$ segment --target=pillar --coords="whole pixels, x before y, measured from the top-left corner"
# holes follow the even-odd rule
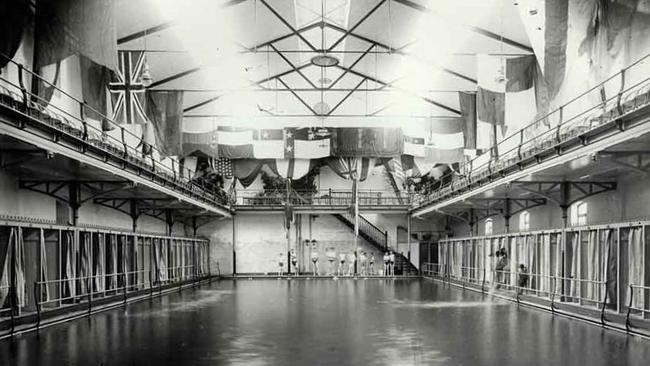
[[[503,214],[505,222],[505,233],[510,233],[510,228],[511,208],[511,200],[510,198],[506,198],[504,204],[504,210]]]
[[[78,211],[81,205],[80,188],[79,182],[75,181],[71,181],[68,185],[69,192],[68,203],[71,209],[72,213],[72,225],[77,227],[78,223],[79,215]]]
[[[134,199],[130,199],[130,203],[129,201],[130,207],[130,216],[132,220],[132,231],[135,232],[137,231],[137,226],[138,212],[137,201]]]
[[[565,228],[569,226],[568,217],[568,211],[570,199],[570,184],[567,182],[562,182],[560,188],[560,207],[562,211],[562,215],[563,227]]]
[[[232,267],[233,275],[236,275],[237,271],[236,270],[236,253],[235,249],[236,241],[236,229],[235,220],[235,216],[233,213],[232,220]]]
[[[470,236],[474,236],[476,234],[475,229],[475,215],[474,208],[470,208],[469,213],[469,219],[468,223],[470,228]]]
[[[172,210],[171,209],[167,209],[166,211],[165,209],[165,220],[167,228],[167,235],[171,235],[172,234],[174,221],[173,220]]]

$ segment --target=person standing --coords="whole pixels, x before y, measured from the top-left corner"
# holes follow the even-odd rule
[[[395,276],[395,269],[394,271],[395,265],[395,255],[393,251],[390,251],[389,258],[389,268],[390,274],[391,276]]]
[[[384,267],[383,272],[384,276],[388,276],[389,274],[389,267],[390,257],[388,252],[385,252],[384,257],[383,255]]]
[[[368,260],[368,271],[370,275],[374,275],[375,273],[374,262],[375,264],[375,258],[374,253],[371,253]]]
[[[524,288],[528,285],[529,277],[528,270],[524,264],[520,264],[518,270],[518,294],[522,294],[524,290]]]
[[[284,259],[284,253],[279,253],[277,256],[278,272],[278,276],[282,276],[283,271]]]
[[[340,252],[342,253],[339,253],[339,260],[338,271],[337,271],[339,276],[343,276],[345,273],[345,269],[346,255],[344,252]]]
[[[334,247],[329,247],[326,252],[326,254],[329,264],[329,273],[332,277],[336,275],[336,271],[335,266],[336,268],[336,263],[335,263],[337,258],[336,254],[335,249]]]
[[[355,275],[354,271],[354,267],[356,260],[356,253],[354,252],[350,253],[348,253],[348,272],[347,270],[348,276],[351,276]]]
[[[290,251],[290,258],[291,264],[293,267],[295,271],[295,275],[298,276],[299,274],[297,255],[296,254],[295,249],[292,248]]]
[[[311,258],[312,266],[313,276],[317,276],[319,272],[318,263],[318,253],[317,242],[316,240],[312,240],[311,244],[312,244]]]
[[[362,251],[360,257],[360,274],[364,276],[368,275],[367,274],[367,256],[365,252],[366,251]]]

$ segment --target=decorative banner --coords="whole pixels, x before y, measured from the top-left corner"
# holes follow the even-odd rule
[[[12,1],[0,1],[0,53],[9,58],[0,57],[0,68],[4,67],[15,54],[20,46],[30,12],[27,0],[16,0]]]
[[[234,175],[242,185],[245,188],[249,186],[254,182],[261,170],[264,165],[267,161],[266,160],[248,159],[238,159],[233,161],[233,171]]]
[[[345,157],[349,156],[358,157],[386,157],[398,155],[403,151],[403,140],[401,128],[337,128],[333,137],[333,142],[332,155]]]
[[[461,113],[463,121],[462,126],[461,124],[464,137],[464,145],[465,149],[477,149],[477,116],[476,112],[477,94],[473,93],[459,92],[459,101]]]
[[[196,152],[200,152],[211,157],[216,158],[220,155],[218,155],[217,130],[204,133],[192,133],[184,132],[182,140],[182,150],[184,155],[189,155]]]
[[[463,120],[459,118],[432,119],[427,132],[425,128],[418,130],[414,130],[404,134],[404,155],[408,155],[416,157],[422,158],[432,164],[437,163],[456,162],[462,160],[463,154],[463,149],[465,144],[463,130]]]
[[[40,1],[36,7],[35,32],[35,63],[34,68],[39,69],[44,66],[56,63],[74,54],[86,56],[94,62],[107,67],[112,70],[117,70],[117,40],[115,12],[115,1],[109,0],[52,0],[50,1]]]
[[[347,180],[352,180],[365,181],[369,172],[375,165],[375,159],[362,157],[343,157],[335,158],[333,157],[326,160],[327,166],[340,177]]]
[[[269,168],[277,175],[283,178],[288,179],[296,180],[300,179],[308,174],[310,170],[314,167],[311,160],[307,159],[277,159],[268,163]]]
[[[218,155],[220,157],[231,159],[247,159],[254,158],[253,130],[249,129],[240,129],[229,127],[219,127],[217,133]]]
[[[478,55],[478,80],[477,113],[478,118],[477,131],[477,148],[482,149],[489,148],[507,134],[511,134],[528,124],[534,119],[536,112],[535,94],[533,87],[536,66],[534,56],[527,56],[511,58],[498,56]],[[503,126],[500,134],[496,135],[492,125]]]
[[[111,119],[121,124],[144,124],[147,120],[145,110],[145,88],[142,82],[142,74],[144,69],[145,55],[143,51],[119,51],[119,69],[112,75],[112,79],[109,84],[113,113]]]
[[[156,145],[162,154],[167,156],[174,155],[182,155],[183,105],[183,91],[147,91],[146,96],[147,103],[146,107],[147,116],[153,125],[155,132]]]

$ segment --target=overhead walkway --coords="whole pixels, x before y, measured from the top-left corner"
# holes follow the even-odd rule
[[[500,142],[475,158],[461,165],[458,171],[452,172],[441,179],[437,186],[427,187],[426,192],[414,197],[410,211],[415,217],[437,212],[453,215],[471,199],[478,198],[503,197],[510,185],[522,186],[541,200],[519,202],[522,209],[535,205],[545,204],[546,191],[532,188],[544,185],[549,186],[564,181],[575,182],[586,176],[589,185],[580,189],[591,194],[596,190],[611,189],[611,179],[593,179],[599,176],[598,169],[584,169],[580,165],[586,161],[604,158],[629,168],[646,169],[626,159],[650,154],[650,80],[646,71],[650,58],[646,56],[605,81]],[[497,209],[504,210],[506,205],[503,200]],[[548,175],[564,179],[544,179]],[[562,206],[571,202],[557,202]],[[530,197],[522,194],[519,198]]]
[[[0,167],[20,179],[20,187],[52,196],[68,203],[75,213],[83,203],[92,201],[97,204],[113,208],[131,216],[135,220],[141,214],[149,215],[170,223],[179,220],[191,221],[195,216],[212,217],[230,216],[231,210],[229,199],[223,190],[192,181],[193,172],[183,168],[179,160],[173,157],[166,157],[142,136],[137,136],[122,125],[116,123],[65,91],[60,89],[17,63],[10,61],[0,79]],[[51,89],[62,100],[57,103],[47,103],[27,89],[27,79]],[[67,108],[57,107],[64,104]]]
[[[258,212],[265,212],[284,211],[288,201],[294,212],[313,213],[343,213],[349,211],[353,204],[353,190],[334,190],[330,189],[305,192],[293,191],[288,195],[286,191],[245,191],[236,193],[236,203],[235,207],[237,211]],[[378,213],[407,213],[412,197],[406,193],[402,194],[391,191],[373,190],[358,190],[359,212]]]

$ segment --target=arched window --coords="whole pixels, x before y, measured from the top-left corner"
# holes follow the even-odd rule
[[[528,231],[530,228],[530,215],[528,211],[524,211],[520,214],[519,219],[519,231]]]
[[[588,206],[587,202],[582,201],[578,201],[571,205],[570,210],[570,225],[575,226],[586,225],[587,223]]]
[[[485,220],[485,235],[492,235],[493,233],[493,220],[490,218],[489,218]]]

